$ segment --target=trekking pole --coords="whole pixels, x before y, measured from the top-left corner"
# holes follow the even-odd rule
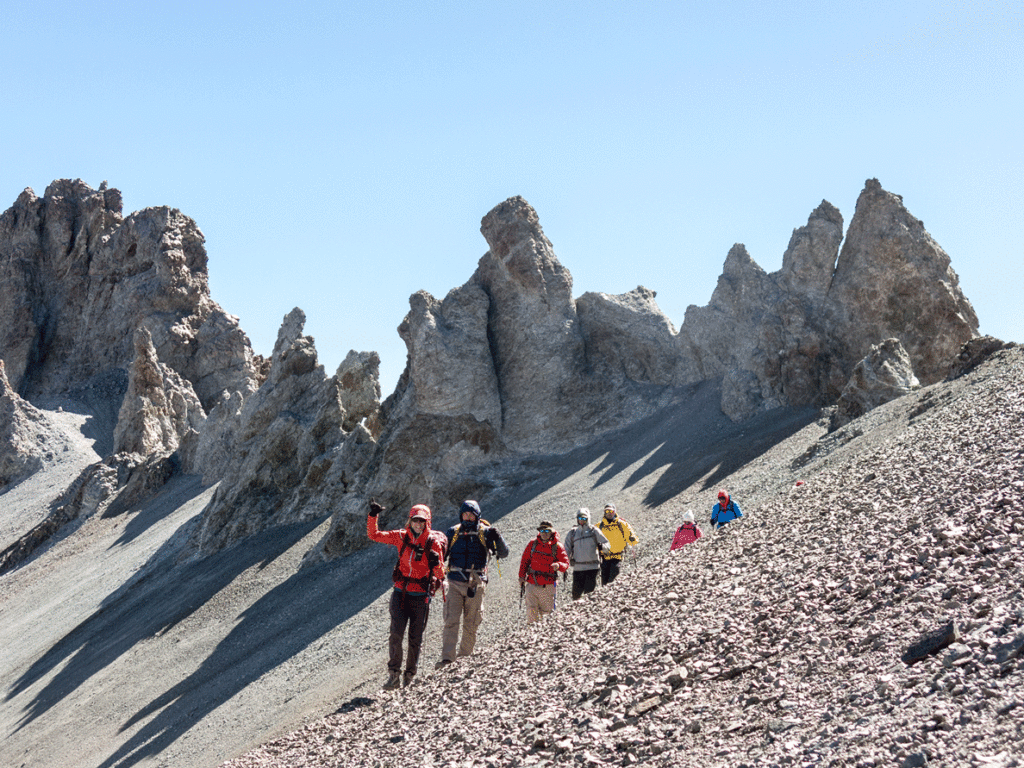
[[[521,611],[523,607],[523,602],[525,591],[525,583],[520,583],[520,601],[519,606]]]

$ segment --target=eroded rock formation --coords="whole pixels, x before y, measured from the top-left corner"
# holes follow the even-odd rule
[[[43,414],[15,393],[7,378],[4,361],[0,359],[0,491],[32,474],[42,468],[44,455],[51,450],[41,439],[44,419]]]
[[[914,373],[908,354],[898,339],[890,338],[871,348],[868,355],[857,364],[849,382],[842,392],[830,421],[830,430],[835,430],[882,404],[919,388],[920,383]]]
[[[80,180],[53,181],[41,199],[27,188],[0,218],[0,348],[13,389],[26,397],[65,392],[109,370],[128,367],[134,357],[133,334],[140,327],[148,328],[158,358],[190,382],[205,408],[211,407],[224,391],[252,391],[257,380],[252,350],[236,319],[226,314],[209,296],[204,238],[194,221],[172,207],[148,208],[124,218],[120,191],[113,189],[94,190]]]
[[[297,307],[284,318],[272,356],[268,377],[261,387],[241,403],[236,416],[231,417],[232,400],[223,401],[211,417],[236,422],[230,433],[217,432],[227,454],[223,478],[190,541],[190,550],[200,554],[213,552],[268,527],[316,519],[344,506],[344,496],[351,491],[356,476],[367,460],[375,440],[365,423],[377,423],[379,406],[378,364],[376,353],[350,354],[335,376],[327,377],[318,362],[313,339],[302,334],[306,315]],[[198,448],[201,459],[218,448],[216,444],[204,443]]]
[[[375,353],[350,353],[332,378],[324,374],[300,309],[286,316],[271,360],[255,357],[236,322],[208,298],[204,239],[193,221],[172,208],[152,208],[122,218],[119,192],[68,181],[54,182],[41,200],[27,190],[0,219],[1,349],[16,391],[53,394],[132,368],[110,460],[124,489],[111,507],[119,509],[157,487],[171,472],[201,469],[208,484],[224,478],[192,538],[193,552],[211,552],[269,526],[335,514],[330,530],[310,558],[330,557],[360,545],[366,499],[376,497],[398,517],[413,503],[428,503],[442,516],[466,497],[500,492],[498,464],[530,455],[563,452],[652,414],[697,382],[721,378],[721,409],[736,421],[781,406],[822,406],[836,403],[853,376],[845,419],[916,379],[927,385],[944,376],[962,344],[977,334],[977,318],[960,289],[948,257],[895,196],[868,180],[841,251],[844,218],[826,200],[794,231],[779,271],[767,274],[739,243],[730,250],[708,306],[689,308],[678,332],[656,304],[654,291],[641,287],[619,296],[591,292],[573,300],[571,273],[559,262],[532,206],[516,196],[490,210],[480,225],[488,247],[471,278],[440,301],[425,292],[415,293],[399,330],[409,358],[397,390],[381,405]],[[873,358],[855,366],[888,338],[901,367]]]
[[[134,336],[135,358],[129,370],[129,385],[121,406],[118,422],[114,434],[114,453],[133,453],[142,456],[169,455],[187,445],[183,458],[185,471],[195,471],[191,461],[196,441],[205,424],[206,417],[198,398],[189,382],[158,360],[149,330],[139,327]]]
[[[883,190],[876,179],[867,181],[841,251],[842,216],[825,200],[811,215],[806,226],[794,231],[779,273],[766,274],[738,244],[729,253],[722,276],[707,308],[689,307],[679,335],[683,354],[693,359],[699,378],[723,376],[723,410],[734,419],[745,419],[757,411],[784,405],[826,405],[836,402],[858,362],[886,338],[897,338],[907,351],[913,370],[924,385],[940,380],[962,344],[977,334],[978,318],[960,288],[949,258],[904,206],[900,197]]]
[[[951,361],[966,341],[977,335],[978,321],[972,306],[960,290],[958,277],[952,269],[949,257],[905,207],[900,196],[886,191],[872,178],[861,192],[827,297],[824,324],[830,329],[835,348],[833,356],[847,364],[863,359],[872,345],[891,337],[898,338],[908,353],[917,376],[925,386],[945,378]]]

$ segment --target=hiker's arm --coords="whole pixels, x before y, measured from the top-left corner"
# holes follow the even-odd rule
[[[507,558],[509,554],[509,548],[501,535],[497,530],[492,527],[488,531],[489,536],[491,536],[491,542],[493,550],[497,559]]]
[[[567,571],[569,566],[569,559],[564,547],[559,543],[557,550],[557,562],[559,566],[559,570],[563,572]]]
[[[380,531],[378,527],[377,516],[373,514],[369,514],[367,518],[367,535],[372,541],[399,546],[401,545],[401,531],[396,530],[392,531]]]
[[[629,523],[626,523],[626,527],[628,532],[628,539],[626,543],[632,546],[635,546],[639,544],[639,540],[637,536],[636,536],[632,527]]]
[[[429,545],[430,549],[428,561],[431,567],[431,573],[439,582],[443,581],[445,577],[445,573],[443,565],[443,553],[439,544],[435,541],[431,540]]]

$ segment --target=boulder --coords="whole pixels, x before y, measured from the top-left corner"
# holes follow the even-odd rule
[[[851,378],[841,395],[830,420],[830,431],[834,431],[876,407],[919,388],[920,384],[914,373],[909,356],[898,339],[890,338],[878,345],[872,347],[869,353],[855,368]]]

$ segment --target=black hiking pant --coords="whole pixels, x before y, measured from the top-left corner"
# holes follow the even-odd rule
[[[389,657],[388,668],[390,672],[402,672],[402,655],[403,637],[408,625],[408,654],[406,662],[405,672],[410,675],[415,675],[421,650],[422,638],[429,614],[429,597],[421,593],[406,593],[395,589],[392,594],[390,605],[391,623],[389,641]]]
[[[602,586],[607,585],[615,579],[619,573],[621,564],[621,559],[604,559],[601,563],[601,580]]]
[[[596,569],[583,571],[574,570],[572,584],[572,599],[577,601],[583,594],[593,592],[596,587],[597,578],[599,571]]]

